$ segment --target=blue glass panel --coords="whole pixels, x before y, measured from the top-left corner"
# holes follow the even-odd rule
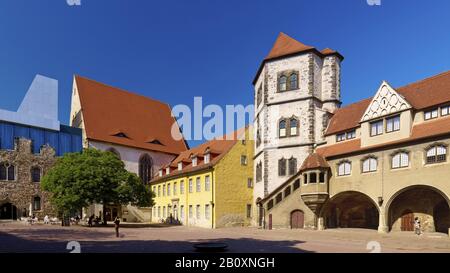
[[[72,152],[81,152],[82,150],[82,139],[81,135],[72,135]]]
[[[13,150],[14,148],[14,126],[10,124],[4,123],[0,123],[0,139],[1,149],[6,150]]]
[[[70,153],[71,151],[72,146],[71,135],[66,133],[60,133],[59,136],[59,141],[60,147],[59,151],[58,156],[61,156],[65,154],[66,153]]]
[[[22,126],[20,125],[14,125],[14,137],[17,138],[21,137],[23,138],[30,139],[30,131],[29,127]]]
[[[58,133],[56,132],[49,131],[45,131],[45,144],[47,144],[51,146],[51,147],[55,149],[56,153],[56,155],[59,155],[59,142]]]
[[[32,141],[33,145],[33,152],[37,154],[38,153],[40,152],[40,148],[45,144],[45,135],[44,130],[35,128],[31,128],[30,131],[30,137]]]

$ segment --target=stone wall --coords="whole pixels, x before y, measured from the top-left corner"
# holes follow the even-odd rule
[[[28,216],[30,213],[30,207],[33,203],[33,199],[37,196],[41,198],[41,210],[33,210],[31,213],[42,219],[45,215],[56,216],[56,212],[50,204],[49,197],[49,193],[42,191],[38,182],[32,182],[31,171],[32,167],[37,167],[41,168],[41,178],[51,167],[55,162],[55,153],[54,149],[48,146],[42,147],[39,154],[32,154],[32,144],[31,140],[21,138],[16,140],[15,149],[11,151],[5,150],[0,150],[0,163],[7,163],[15,166],[15,180],[11,181],[0,181],[0,205],[10,203],[17,208],[17,217]]]

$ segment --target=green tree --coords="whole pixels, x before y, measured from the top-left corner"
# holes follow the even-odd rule
[[[124,164],[115,154],[94,149],[86,149],[81,153],[69,153],[58,159],[56,163],[43,178],[41,184],[42,189],[51,193],[50,201],[57,209],[65,215],[71,212],[95,203],[105,205],[112,204],[119,205],[117,204],[125,205],[130,203],[135,206],[148,207],[154,205],[153,200],[154,194],[150,191],[149,187],[145,186],[137,175],[126,170]],[[106,224],[106,213],[103,209],[103,214],[104,224]]]

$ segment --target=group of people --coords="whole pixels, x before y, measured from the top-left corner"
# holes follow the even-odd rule
[[[98,217],[93,214],[88,218],[88,226],[91,227],[92,227],[94,222],[95,226],[98,226],[101,221],[100,217]],[[119,236],[120,218],[118,217],[117,216],[114,220],[114,225],[116,233],[116,237],[120,237]]]

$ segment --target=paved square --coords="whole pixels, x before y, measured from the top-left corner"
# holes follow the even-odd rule
[[[226,228],[214,230],[198,228],[191,228],[179,226],[173,227],[154,226],[150,227],[122,227],[120,231],[121,237],[116,239],[113,227],[95,227],[91,228],[79,226],[64,227],[38,224],[32,226],[20,223],[0,223],[0,252],[66,253],[71,251],[66,249],[68,241],[79,241],[82,253],[142,253],[177,253],[194,252],[193,244],[200,242],[220,241],[228,244],[230,253],[294,253],[317,252],[371,252],[367,248],[369,242],[374,241],[380,244],[381,252],[443,252],[450,253],[450,238],[443,233],[431,233],[418,236],[408,232],[395,232],[387,234],[378,234],[375,230],[352,229],[333,229],[322,231],[300,230],[260,230],[253,228]]]

